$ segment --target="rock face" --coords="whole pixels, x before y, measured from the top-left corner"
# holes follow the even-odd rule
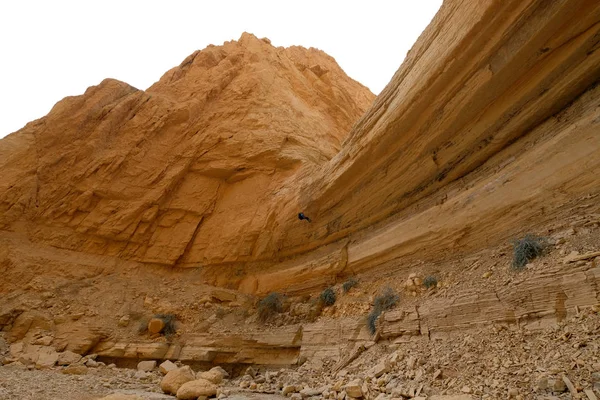
[[[316,169],[332,158],[338,151],[351,126],[370,105],[374,97],[365,87],[347,77],[331,57],[316,49],[278,48],[249,34],[243,34],[239,41],[195,52],[146,91],[138,90],[124,83],[109,79],[88,89],[83,96],[65,98],[45,117],[0,141],[0,229],[14,231],[23,223],[30,239],[62,248],[168,265],[198,265],[250,260],[264,253],[266,227],[273,228],[278,222],[265,206],[276,200],[282,184],[302,167]]]
[[[30,289],[59,298],[51,316],[30,309],[45,309],[41,300],[19,305],[10,294],[0,305],[0,327],[10,327],[9,342],[35,338],[58,349],[83,354],[93,352],[108,358],[163,359],[207,363],[291,364],[307,358],[337,357],[341,370],[345,352],[356,358],[372,338],[361,315],[241,334],[206,328],[175,342],[122,339],[106,327],[118,325],[123,315],[196,310],[215,302],[243,304],[245,294],[261,295],[280,290],[291,296],[312,293],[354,274],[388,272],[412,263],[448,259],[501,243],[526,231],[548,229],[548,222],[588,207],[591,225],[600,189],[600,2],[588,0],[517,0],[472,2],[447,0],[383,92],[370,107],[373,97],[365,88],[348,78],[332,59],[316,49],[279,48],[245,33],[240,40],[194,53],[145,92],[113,80],[104,81],[81,96],[63,99],[48,115],[0,141],[0,268],[4,272],[0,293],[17,293],[25,281]],[[431,298],[419,305],[386,311],[377,321],[377,338],[424,335],[492,323],[526,326],[541,319],[563,320],[598,302],[598,248],[588,248],[585,254],[566,257],[573,268],[529,274],[529,279],[448,297]],[[144,286],[128,298],[128,284],[149,270],[158,278],[179,274],[189,287]],[[68,280],[77,282],[68,289],[80,293],[86,313],[66,313]],[[98,303],[130,306],[92,325]],[[209,284],[221,288],[180,306],[189,289]],[[181,384],[196,378],[192,372],[164,390],[175,395]],[[110,280],[111,286],[102,293],[85,289]],[[298,314],[311,314],[307,303],[295,306]],[[131,305],[113,297],[119,286]],[[369,397],[357,381],[353,394]],[[299,210],[311,218],[312,222],[298,220]],[[390,367],[384,364],[371,372],[376,375]],[[39,354],[23,359],[34,364]],[[412,288],[423,283],[409,278]],[[168,371],[163,384],[176,374]],[[189,267],[174,271],[164,266]],[[189,314],[186,323],[200,318]],[[482,279],[494,279],[491,270]],[[166,304],[172,295],[178,304]],[[343,352],[339,343],[350,343]]]
[[[217,391],[217,386],[210,382],[204,379],[199,379],[187,382],[182,385],[177,392],[177,398],[184,400],[191,400],[196,399],[201,396],[205,396],[209,397],[215,395]]]
[[[551,218],[551,213],[539,213],[574,197],[594,192],[600,164],[597,119],[599,54],[596,50],[599,6],[594,1],[572,0],[562,4],[515,0],[499,3],[446,2],[377,101],[350,131],[353,124],[370,105],[373,97],[366,88],[348,78],[332,59],[316,49],[278,48],[247,33],[237,41],[195,52],[144,92],[110,79],[76,97],[65,98],[47,116],[0,141],[0,226],[4,231],[56,247],[161,265],[202,267],[206,282],[260,294],[285,287],[290,292],[311,290],[338,275],[370,269],[398,257],[408,257],[427,244],[429,250],[422,258],[438,257],[438,250],[469,251],[484,243],[504,240],[530,218],[538,225]],[[312,218],[312,224],[295,218],[299,210]],[[235,263],[235,273],[226,268]]]
[[[328,280],[340,274],[368,270],[399,258],[439,259],[443,256],[477,249],[552,220],[554,213],[543,212],[577,197],[597,193],[600,164],[600,138],[598,134],[598,83],[600,55],[597,49],[599,7],[597,2],[575,0],[564,3],[514,0],[499,3],[446,1],[428,28],[422,34],[405,61],[371,109],[358,122],[339,153],[321,171],[302,182],[297,196],[282,204],[279,214],[286,215],[299,208],[313,219],[311,226],[290,223],[273,233],[273,240],[285,255],[305,254],[250,275],[240,288],[267,293],[295,281],[299,291],[312,279]],[[316,259],[327,260],[329,273],[319,270],[313,276],[308,272]],[[292,277],[284,281],[273,279],[273,275]],[[335,242],[328,251],[324,245]]]

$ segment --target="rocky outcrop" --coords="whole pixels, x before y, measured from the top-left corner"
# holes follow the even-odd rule
[[[600,269],[593,261],[577,266],[547,268],[529,277],[494,290],[473,290],[451,298],[439,297],[424,299],[416,307],[403,305],[382,313],[377,322],[377,332],[374,336],[368,331],[366,314],[333,319],[325,318],[309,323],[235,333],[219,332],[189,334],[172,341],[125,340],[99,339],[94,333],[98,329],[93,325],[60,324],[45,334],[52,338],[59,335],[72,338],[67,345],[100,341],[89,348],[78,349],[80,354],[93,353],[106,360],[178,360],[185,363],[292,365],[304,360],[320,360],[327,359],[350,362],[375,340],[382,339],[391,343],[402,338],[421,337],[428,339],[456,331],[467,332],[492,324],[498,326],[518,326],[527,331],[534,331],[550,326],[556,326],[579,315],[580,310],[599,306]],[[48,346],[36,345],[41,329],[33,324],[23,333],[23,340],[11,346],[12,359],[34,364],[41,368],[48,365],[77,363],[81,357],[69,351],[58,353]],[[64,342],[54,340],[54,344],[59,350],[65,346]]]
[[[128,359],[132,358],[151,359],[165,359],[178,360],[189,363],[198,362],[217,364],[256,364],[289,365],[296,363],[302,342],[302,328],[298,326],[292,326],[275,330],[271,332],[251,332],[243,334],[194,334],[186,338],[184,344],[180,343],[117,342],[107,341],[101,343],[92,351],[100,356],[112,359]]]
[[[351,132],[341,151],[322,170],[301,183],[297,198],[281,204],[278,214],[285,215],[300,208],[313,218],[311,226],[289,223],[286,228],[274,232],[272,239],[282,254],[294,256],[335,241],[348,245],[339,262],[346,263],[343,275],[382,267],[399,259],[439,260],[441,256],[454,256],[498,243],[524,231],[543,227],[555,218],[556,211],[577,198],[598,193],[598,181],[600,145],[597,134],[600,64],[598,45],[600,10],[597,2],[585,1],[549,4],[539,1],[519,1],[474,3],[451,1],[444,4],[436,17],[421,36],[392,80]],[[259,271],[250,278],[259,281],[270,272]],[[287,262],[270,267],[280,273],[288,266]]]
[[[207,331],[195,313],[207,303],[252,304],[252,296],[278,291],[300,296],[332,285],[351,275],[407,272],[408,265],[453,259],[482,248],[494,246],[527,231],[552,230],[558,215],[592,215],[600,192],[600,3],[591,0],[474,2],[446,1],[382,94],[371,104],[372,94],[346,76],[332,59],[316,49],[276,48],[252,35],[195,53],[144,92],[114,80],[106,80],[83,95],[64,99],[45,117],[0,141],[0,267],[2,271],[0,321],[10,341],[111,358],[180,360],[185,362],[283,364],[329,357],[345,362],[360,355],[373,338],[393,341],[402,336],[430,337],[449,331],[489,324],[513,324],[530,329],[561,321],[598,302],[597,246],[584,257],[570,257],[574,267],[549,269],[521,281],[482,290],[469,288],[451,298],[435,298],[382,313],[372,337],[361,315],[242,333]],[[159,328],[149,340],[132,339],[129,315],[158,314],[177,311],[203,328],[175,342],[161,341]],[[18,304],[23,290],[44,294]],[[183,286],[169,286],[168,277],[177,275]],[[298,220],[299,210],[311,218],[312,222]],[[82,292],[74,303],[67,291]],[[49,362],[56,362],[54,353],[47,349]],[[50,316],[39,310],[55,307]]]
[[[65,98],[45,117],[0,141],[0,167],[4,171],[0,183],[0,228],[12,232],[24,232],[30,240],[87,253],[109,255],[151,263],[194,266],[250,260],[262,252],[265,228],[278,222],[266,210],[265,206],[281,197],[280,190],[285,180],[297,174],[300,167],[317,168],[335,156],[352,125],[371,103],[374,96],[363,86],[348,78],[332,58],[315,49],[273,47],[268,41],[246,33],[237,41],[195,52],[145,92],[109,78],[80,96]]]
[[[581,0],[549,4],[534,0],[510,2],[446,2],[382,94],[346,137],[355,120],[369,107],[372,97],[365,88],[348,78],[332,59],[316,49],[278,48],[247,33],[237,41],[195,52],[145,92],[110,79],[80,96],[61,100],[48,115],[1,141],[0,224],[6,231],[61,248],[157,264],[202,267],[206,282],[258,294],[281,289],[302,293],[326,285],[337,276],[378,268],[399,257],[408,259],[427,245],[424,259],[465,252],[502,240],[524,229],[542,225],[553,217],[550,211],[579,196],[597,192],[598,161],[597,111],[600,58],[597,48],[599,6],[596,2]],[[313,219],[312,224],[294,218],[300,210]]]

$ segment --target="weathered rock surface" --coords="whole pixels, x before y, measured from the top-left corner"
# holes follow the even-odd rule
[[[137,368],[140,371],[144,371],[146,372],[154,370],[156,368],[156,364],[157,364],[155,360],[150,360],[152,361],[142,361],[138,363]]]
[[[168,372],[162,380],[160,386],[164,393],[176,395],[180,387],[187,382],[195,380],[196,378],[194,373],[189,366],[185,366],[169,372]]]
[[[178,368],[174,363],[169,360],[166,360],[160,364],[159,369],[160,372],[165,375],[169,372]]]
[[[197,379],[185,383],[178,389],[177,394],[177,398],[183,400],[194,400],[201,396],[206,396],[208,397],[216,395],[217,390],[217,386],[211,382],[207,380],[203,379]]]
[[[293,325],[264,332],[233,333],[206,328],[180,342],[121,336],[133,324],[121,322],[124,315],[148,315],[185,309],[162,298],[186,293],[184,286],[158,294],[144,288],[111,320],[94,321],[103,294],[91,291],[103,277],[116,286],[150,271],[160,277],[179,273],[193,289],[207,283],[218,286],[202,300],[185,306],[193,310],[215,303],[243,303],[244,293],[261,295],[284,289],[289,295],[307,294],[336,283],[340,277],[399,269],[413,261],[437,261],[501,243],[527,230],[544,228],[559,215],[577,214],[585,200],[598,196],[600,169],[600,51],[600,3],[588,0],[555,2],[509,0],[501,2],[446,1],[390,83],[370,109],[372,94],[345,75],[333,60],[320,51],[297,48],[281,49],[245,33],[238,41],[194,53],[145,92],[109,79],[80,96],[63,99],[48,115],[0,141],[0,267],[4,273],[0,285],[0,325],[7,330],[15,358],[30,366],[40,362],[40,346],[111,358],[144,358],[216,363],[294,364],[303,358],[343,360],[347,352],[357,357],[371,338],[362,315]],[[452,298],[428,298],[419,305],[385,311],[378,319],[377,337],[391,340],[405,336],[425,336],[492,323],[531,328],[545,320],[557,324],[579,313],[578,308],[598,304],[597,247],[563,258],[571,269],[536,273],[518,283],[462,293]],[[42,293],[54,310],[42,313],[47,302],[37,299],[21,304],[12,297],[24,290]],[[80,312],[68,312],[65,291],[80,300]],[[46,349],[41,365],[54,365],[54,353]],[[195,276],[165,266],[198,268]],[[295,218],[300,209],[313,219],[310,223]],[[433,366],[445,380],[453,371]],[[310,313],[310,307],[295,307],[299,315]],[[372,374],[385,374],[386,364]],[[167,388],[175,395],[181,384]]]
[[[191,265],[223,263],[254,259],[264,254],[269,239],[264,233],[279,223],[264,205],[276,201],[278,188],[302,166],[320,167],[336,154],[353,123],[370,105],[374,97],[367,88],[347,77],[334,60],[319,50],[296,47],[276,48],[246,32],[239,40],[195,52],[146,91],[138,90],[124,83],[109,79],[89,89],[81,96],[67,98],[56,104],[48,115],[0,141],[0,228],[13,232],[17,224],[26,221],[27,238],[62,248],[168,265]]]
[[[291,326],[268,332],[252,332],[245,334],[191,334],[183,346],[179,344],[137,342],[117,342],[107,341],[100,344],[93,350],[103,357],[127,358],[138,357],[175,359],[186,362],[235,363],[246,363],[291,365],[296,362],[301,344],[301,328],[297,326]]]
[[[214,384],[219,384],[223,380],[223,376],[221,372],[212,370],[210,371],[205,371],[198,374],[197,375],[198,378],[201,378]]]
[[[286,223],[285,228],[274,232],[272,241],[281,244],[281,252],[289,256],[304,253],[292,261],[277,263],[247,278],[242,287],[265,293],[285,287],[290,290],[306,288],[306,281],[323,282],[347,271],[367,271],[398,259],[434,260],[506,240],[524,229],[523,221],[528,221],[529,228],[546,224],[566,201],[597,192],[600,167],[598,128],[598,79],[600,55],[596,49],[599,7],[595,2],[581,1],[547,4],[534,0],[523,2],[517,0],[498,3],[446,2],[381,95],[353,129],[342,149],[323,169],[301,183],[300,195],[280,204],[279,215],[286,215],[299,208],[313,219],[312,225]],[[332,266],[330,274],[321,269],[310,275],[311,262],[324,258]],[[290,288],[290,279],[274,280],[272,274],[297,276],[296,271],[305,271]],[[326,243],[337,243],[326,252]],[[540,211],[555,207],[554,213]]]
[[[67,351],[59,353],[57,363],[59,365],[67,365],[74,364],[80,361],[82,357],[82,356],[73,352],[69,351]]]

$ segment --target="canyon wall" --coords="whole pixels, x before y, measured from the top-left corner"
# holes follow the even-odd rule
[[[275,49],[268,40],[245,34],[239,40],[195,52],[146,91],[138,90],[124,83],[110,79],[88,89],[84,95],[66,98],[55,105],[49,114],[0,141],[0,229],[24,234],[32,240],[61,248],[171,266],[183,263],[195,266],[249,260],[260,250],[265,231],[276,217],[268,213],[265,205],[282,200],[282,183],[296,174],[300,168],[317,169],[337,154],[352,125],[369,107],[374,97],[367,88],[347,77],[334,60],[321,51],[296,47]]]
[[[386,277],[420,263],[440,263],[505,243],[526,232],[552,233],[565,227],[564,218],[581,214],[596,224],[600,177],[600,2],[589,0],[491,0],[477,1],[447,0],[383,92],[376,99],[368,89],[346,76],[333,59],[317,49],[273,47],[268,40],[245,34],[238,40],[195,52],[148,89],[143,91],[109,78],[80,96],[64,98],[46,115],[0,141],[0,263],[1,325],[24,335],[35,321],[53,332],[57,345],[83,353],[94,351],[107,358],[173,358],[185,361],[289,364],[302,355],[344,357],[340,342],[362,343],[370,339],[362,315],[290,325],[268,333],[196,332],[185,337],[185,343],[151,343],[126,337],[131,331],[113,332],[102,323],[116,325],[115,315],[170,311],[200,326],[197,294],[222,288],[218,303],[250,304],[254,298],[277,290],[299,298],[355,275]],[[518,284],[423,302],[419,307],[402,307],[384,314],[377,332],[385,339],[473,327],[486,323],[535,324],[534,320],[561,320],[573,314],[575,308],[598,304],[598,267],[596,259],[569,269],[537,274]],[[53,318],[26,313],[48,307],[56,311]],[[43,300],[20,301],[33,293],[43,293]],[[312,222],[298,220],[298,212],[304,212]],[[121,311],[122,303],[138,309]]]

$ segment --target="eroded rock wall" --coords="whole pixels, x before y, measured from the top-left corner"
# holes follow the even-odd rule
[[[250,260],[261,251],[266,229],[271,229],[276,217],[268,213],[265,205],[280,201],[282,183],[296,174],[301,166],[314,170],[333,157],[355,121],[370,105],[374,97],[367,88],[347,77],[332,58],[315,49],[273,47],[267,39],[262,40],[245,33],[240,40],[195,52],[146,91],[138,90],[124,83],[109,79],[89,89],[81,96],[67,98],[58,103],[47,116],[0,141],[0,227],[8,231],[23,232],[31,239],[57,247],[166,265],[186,264],[193,266]]]

